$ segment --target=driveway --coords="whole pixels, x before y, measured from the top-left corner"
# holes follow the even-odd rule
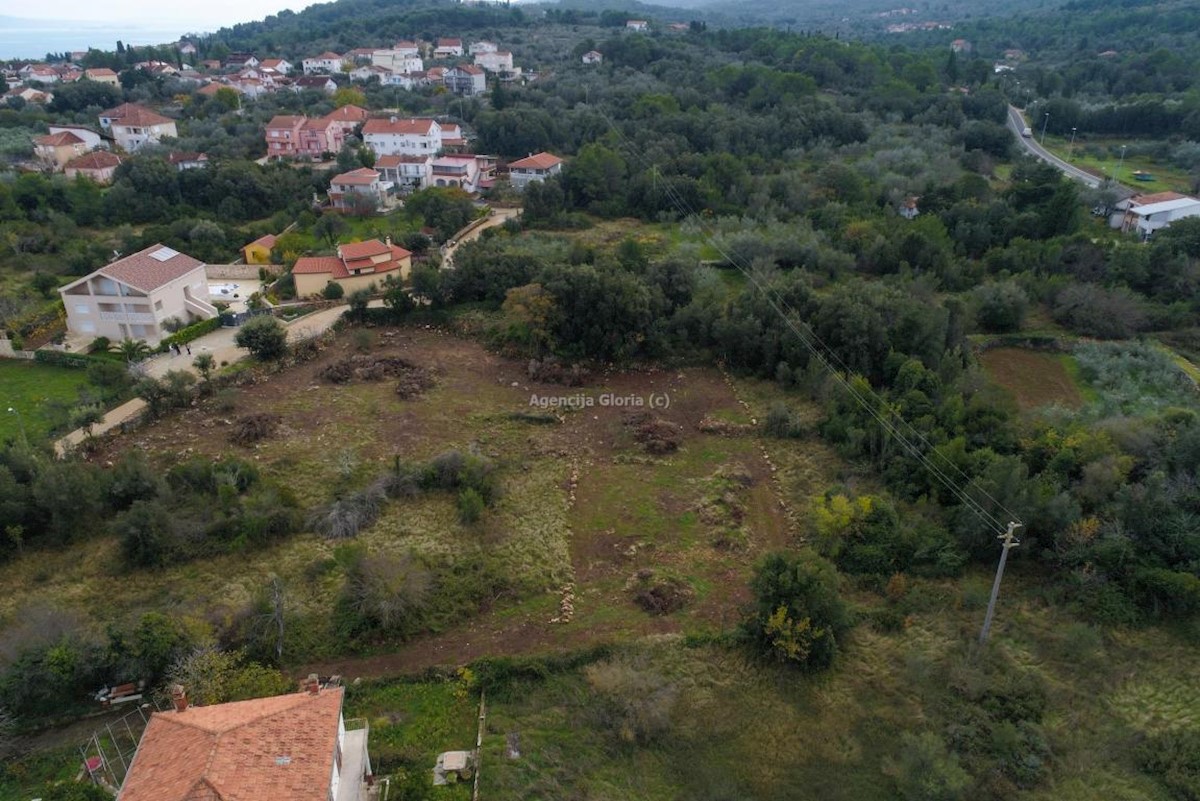
[[[464,243],[478,238],[484,230],[500,225],[510,219],[518,217],[521,212],[521,208],[496,208],[485,222],[461,236],[457,235],[450,240],[451,243],[442,249],[442,269],[451,269],[453,265],[453,256],[456,250]]]

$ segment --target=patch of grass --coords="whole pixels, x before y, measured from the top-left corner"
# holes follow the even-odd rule
[[[1047,135],[1044,144],[1045,148],[1061,158],[1098,176],[1116,176],[1119,182],[1142,193],[1153,193],[1167,191],[1189,192],[1192,183],[1186,171],[1158,162],[1147,156],[1139,156],[1129,152],[1122,163],[1119,153],[1122,145],[1137,145],[1133,141],[1110,138],[1091,138],[1085,141],[1077,137],[1073,149],[1068,138]],[[1153,181],[1136,181],[1133,176],[1137,170],[1155,176]],[[1098,148],[1104,148],[1110,155],[1098,156],[1088,150]]]
[[[1076,410],[1084,404],[1084,397],[1077,380],[1078,368],[1073,359],[1068,355],[1010,347],[990,348],[978,356],[979,360],[991,379],[1011,393],[1023,411],[1030,411],[1049,406],[1059,406]]]
[[[16,438],[21,435],[22,426],[30,439],[38,439],[47,435],[54,426],[51,404],[71,406],[77,401],[79,390],[88,385],[85,371],[30,362],[5,359],[0,361],[0,440]],[[17,411],[9,413],[9,407]]]

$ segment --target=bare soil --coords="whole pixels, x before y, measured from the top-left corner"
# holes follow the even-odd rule
[[[1020,409],[1026,411],[1057,404],[1072,409],[1081,407],[1084,400],[1079,388],[1064,366],[1059,355],[1020,348],[995,348],[986,351],[980,355],[980,360],[992,380],[1013,394]]]

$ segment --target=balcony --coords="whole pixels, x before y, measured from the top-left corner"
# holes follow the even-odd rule
[[[156,324],[156,319],[154,315],[150,313],[100,311],[99,316],[100,320],[138,324]]]
[[[369,725],[365,719],[350,719],[345,721],[346,729],[342,745],[342,760],[336,801],[366,801],[368,794],[368,788],[364,779],[371,774],[371,769],[368,751]]]

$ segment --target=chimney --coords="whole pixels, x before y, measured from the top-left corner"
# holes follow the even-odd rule
[[[313,673],[301,681],[301,691],[306,692],[311,695],[315,695],[319,694],[320,688],[320,683],[317,674]]]
[[[389,250],[392,246],[392,239],[390,235],[390,234],[386,236],[385,237],[385,246],[389,248]]]
[[[171,695],[174,706],[177,713],[183,713],[188,707],[188,702],[185,689],[181,684],[176,684],[171,687]]]

